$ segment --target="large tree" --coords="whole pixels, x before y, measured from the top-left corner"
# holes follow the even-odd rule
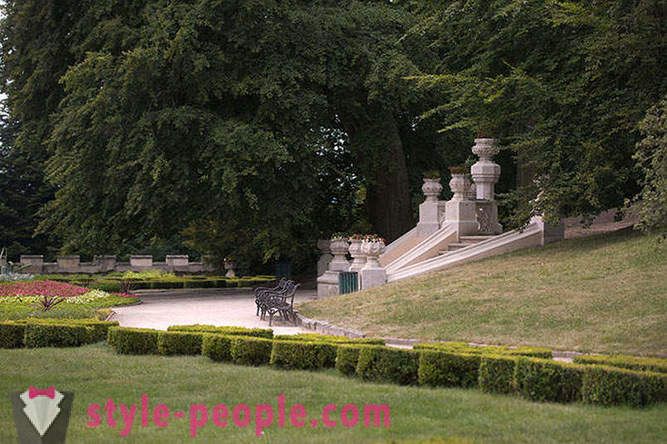
[[[391,2],[363,1],[215,1],[211,0],[130,2],[89,0],[85,6],[52,2],[66,11],[68,33],[42,31],[43,37],[63,47],[58,69],[44,70],[59,104],[38,117],[45,127],[38,146],[47,161],[46,173],[56,197],[45,206],[40,233],[57,233],[64,241],[63,251],[86,253],[128,252],[153,239],[166,239],[184,230],[199,249],[260,259],[303,255],[304,246],[316,237],[353,226],[359,219],[367,219],[372,228],[392,240],[413,225],[412,190],[418,189],[424,164],[431,158],[436,170],[441,157],[435,148],[440,139],[419,116],[438,102],[405,79],[433,61],[426,47],[404,33],[415,23],[409,9]],[[12,2],[7,9],[5,39],[15,60],[8,59],[5,81],[26,75],[33,67],[20,67],[27,50],[13,43],[17,30],[33,15]],[[13,108],[13,118],[33,122]],[[21,94],[9,89],[10,102]]]

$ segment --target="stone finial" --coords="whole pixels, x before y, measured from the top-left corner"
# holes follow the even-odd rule
[[[422,187],[422,191],[426,197],[426,202],[437,202],[440,194],[443,188],[440,182],[440,178],[423,178],[424,183]]]
[[[348,238],[336,237],[331,239],[330,246],[331,251],[334,257],[329,264],[329,270],[338,272],[345,271],[349,271],[349,263],[345,256],[348,252],[349,248]]]
[[[466,198],[465,194],[468,188],[467,180],[464,173],[460,173],[452,172],[452,177],[449,183],[450,188],[453,194],[452,199],[450,200],[456,201],[465,200]]]

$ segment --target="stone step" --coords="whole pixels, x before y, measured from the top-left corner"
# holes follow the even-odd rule
[[[464,243],[451,243],[447,246],[449,252],[458,250],[472,245],[474,244]]]
[[[460,236],[460,242],[463,243],[476,243],[493,238],[494,237],[496,236],[492,235],[478,235],[476,236]]]

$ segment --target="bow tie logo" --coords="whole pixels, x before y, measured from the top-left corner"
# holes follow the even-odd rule
[[[45,396],[51,399],[55,399],[55,390],[54,386],[51,386],[46,389],[41,390],[36,388],[32,386],[30,386],[28,391],[29,393],[29,398],[32,399],[39,396]]]

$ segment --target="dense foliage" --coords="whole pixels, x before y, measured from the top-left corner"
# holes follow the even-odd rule
[[[234,258],[244,266],[289,257],[300,265],[313,263],[314,240],[340,230],[374,231],[391,240],[412,227],[423,172],[465,162],[475,133],[500,137],[508,151],[498,156],[505,172],[498,191],[509,191],[516,186],[512,171],[519,162],[518,188],[507,196],[513,225],[519,225],[532,213],[545,211],[550,217],[593,213],[620,205],[639,191],[640,168],[657,168],[640,155],[638,169],[632,158],[641,135],[637,124],[664,95],[664,9],[657,0],[556,2],[541,0],[402,1],[200,0],[83,1],[29,0],[3,3],[1,91],[7,94],[0,157],[0,221],[7,229],[0,233],[0,242],[12,244],[12,254],[50,249],[86,255],[171,249],[171,253],[193,250]]]

